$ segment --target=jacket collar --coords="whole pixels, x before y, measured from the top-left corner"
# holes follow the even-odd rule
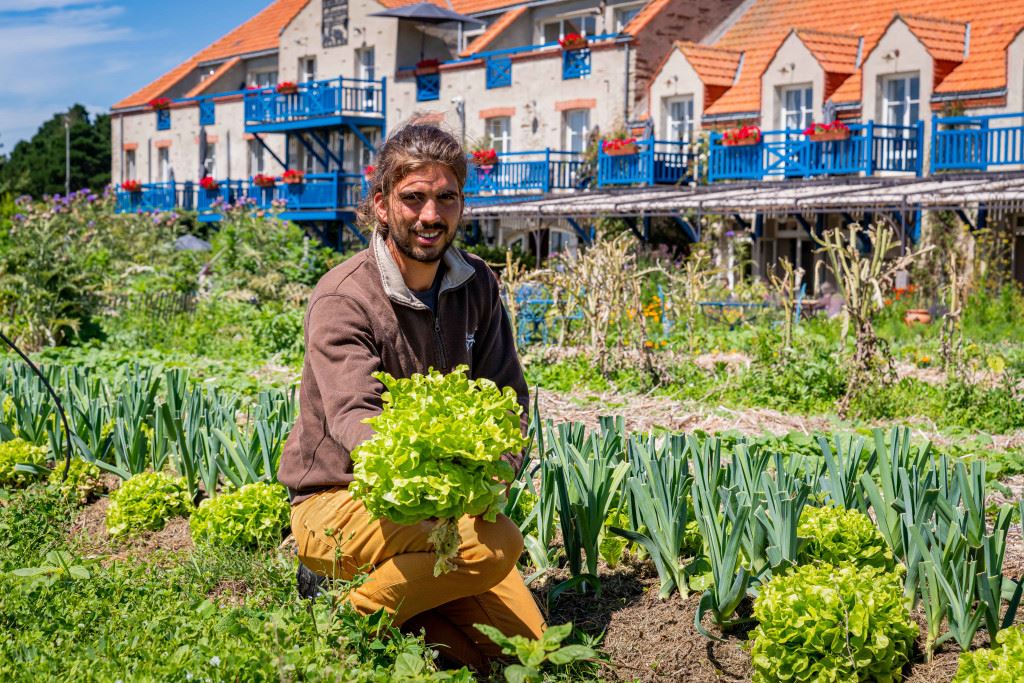
[[[384,238],[375,230],[371,240],[371,250],[381,276],[382,284],[385,294],[393,301],[414,308],[427,310],[427,306],[420,301],[406,285],[399,269],[386,245]],[[460,286],[475,276],[475,270],[465,259],[458,248],[450,248],[444,253],[443,260],[446,270],[442,280],[440,293]]]

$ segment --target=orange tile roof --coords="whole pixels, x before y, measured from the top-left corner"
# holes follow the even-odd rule
[[[857,54],[859,42],[859,36],[836,33],[831,33],[806,29],[797,29],[796,34],[827,73],[853,74],[857,69]]]
[[[896,15],[934,17],[962,23],[971,22],[971,37],[968,55],[936,87],[936,93],[947,93],[996,90],[1006,87],[1006,46],[1024,25],[1024,0],[861,0],[854,2],[823,3],[818,0],[756,0],[724,33],[714,46],[744,52],[745,63],[738,84],[730,89],[708,110],[709,115],[759,111],[760,107],[760,76],[780,44],[794,28],[864,36],[863,56],[867,56]],[[942,48],[940,54],[949,55],[956,49],[946,42],[950,32],[935,32],[934,22],[923,21],[918,24],[922,42],[931,41],[930,50]],[[833,99],[836,103],[860,101],[861,96],[861,74],[857,70],[834,92]]]
[[[956,22],[931,17],[908,15],[902,15],[902,19],[913,33],[925,46],[935,60],[962,62],[964,58],[964,45],[966,33],[966,24],[962,22]]]
[[[529,9],[525,6],[521,6],[505,13],[497,20],[491,24],[484,33],[476,37],[459,56],[468,56],[484,50],[504,31],[525,13]]]
[[[241,61],[239,57],[233,57],[219,66],[215,71],[204,79],[185,95],[188,97],[194,97],[199,95],[218,80],[222,76]]]
[[[239,26],[172,70],[111,107],[115,109],[142,105],[150,100],[163,94],[193,71],[199,64],[278,47],[280,33],[310,0],[275,0],[274,2]]]
[[[668,5],[671,0],[653,0],[645,5],[630,21],[621,31],[634,37]]]
[[[676,46],[684,55],[689,63],[698,74],[705,85],[730,87],[734,84],[741,58],[740,52],[712,47],[688,41],[677,41]]]

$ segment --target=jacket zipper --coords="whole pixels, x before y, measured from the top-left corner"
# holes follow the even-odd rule
[[[441,372],[448,373],[448,365],[441,332],[440,318],[439,313],[435,313],[431,312],[435,337],[435,341],[437,345],[439,359],[441,366]],[[438,295],[437,310],[440,311],[440,295]]]

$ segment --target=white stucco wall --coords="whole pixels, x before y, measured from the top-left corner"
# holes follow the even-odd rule
[[[813,121],[822,121],[822,114],[825,74],[821,65],[796,34],[792,31],[778,49],[774,57],[765,68],[761,78],[761,124],[763,129],[782,129],[783,89],[795,86],[812,87]]]
[[[862,68],[862,120],[872,119],[878,123],[885,123],[884,108],[884,79],[889,76],[918,74],[920,83],[920,117],[924,124],[924,136],[922,142],[923,168],[928,169],[930,155],[931,105],[934,83],[934,62],[926,48],[901,19],[897,18],[891,24],[865,59]]]
[[[1024,112],[1024,29],[1016,35],[1009,45],[1007,51],[1006,71],[1007,77],[1007,112]]]
[[[650,114],[653,118],[656,135],[663,136],[667,134],[667,113],[668,101],[677,97],[692,97],[694,104],[694,130],[699,130],[702,125],[702,117],[705,106],[705,88],[697,73],[683,54],[678,49],[674,49],[652,81],[649,93]]]

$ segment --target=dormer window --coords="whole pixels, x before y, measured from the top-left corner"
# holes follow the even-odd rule
[[[802,131],[813,122],[813,88],[808,85],[802,85],[781,88],[781,98],[780,124],[783,129]]]
[[[576,33],[586,37],[596,35],[596,15],[592,13],[585,13],[563,17],[543,23],[540,33],[540,44],[545,44],[557,42],[567,34]]]
[[[616,7],[614,11],[614,24],[616,32],[621,32],[629,23],[643,8],[645,3],[637,3],[620,7]]]

